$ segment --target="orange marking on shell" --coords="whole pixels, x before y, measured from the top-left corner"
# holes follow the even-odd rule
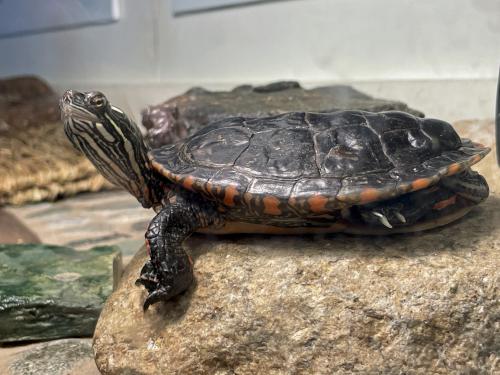
[[[450,176],[455,174],[459,172],[461,169],[461,165],[457,163],[454,163],[449,166],[447,171],[446,176]]]
[[[184,180],[182,184],[184,188],[188,189],[189,190],[193,190],[194,179],[190,176],[187,176]]]
[[[235,196],[239,195],[239,193],[237,190],[235,186],[230,186],[232,185],[225,187],[225,192],[223,201],[226,206],[228,206],[232,207],[235,205],[235,201],[234,200]]]
[[[311,211],[315,213],[322,213],[326,211],[326,205],[328,202],[328,198],[318,194],[317,194],[309,198],[308,199],[308,203]]]
[[[412,188],[411,184],[402,184],[397,187],[399,193],[407,193],[411,191],[412,189]]]
[[[426,188],[431,184],[432,180],[429,178],[421,178],[412,182],[411,186],[413,191],[418,190],[424,189]]]
[[[441,210],[447,207],[456,203],[456,198],[458,197],[455,195],[451,197],[442,201],[436,203],[433,207],[434,210]]]
[[[167,171],[163,169],[161,171],[163,175],[164,175],[168,178],[170,179],[174,179],[174,178],[173,174],[168,171]]]
[[[263,198],[264,208],[264,213],[272,215],[279,215],[283,212],[279,209],[279,205],[280,201],[275,197],[271,196],[267,196]]]
[[[366,188],[361,191],[360,196],[360,204],[363,204],[375,201],[379,199],[381,195],[380,191],[374,188]]]
[[[174,180],[178,180],[178,176],[174,175],[173,173],[166,169],[164,167],[157,163],[153,164],[160,170],[160,172],[168,178]]]
[[[147,240],[145,241],[147,253],[150,258],[151,256],[151,250],[149,242],[149,240]]]
[[[176,182],[179,182],[181,178],[179,178],[181,177],[165,170],[165,173],[167,177]]]
[[[472,159],[470,163],[470,165],[476,164],[478,162],[482,159],[482,156],[478,154],[479,155],[475,155]]]

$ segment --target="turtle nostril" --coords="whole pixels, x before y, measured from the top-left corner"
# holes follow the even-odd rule
[[[73,90],[68,90],[63,94],[62,98],[62,102],[65,103],[70,103],[72,99],[74,94]]]
[[[75,102],[77,103],[82,102],[82,104],[85,98],[84,94],[75,90],[67,90],[63,95],[61,99],[63,103],[68,104]]]

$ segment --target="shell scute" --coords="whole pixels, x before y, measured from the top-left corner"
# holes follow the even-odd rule
[[[314,139],[318,155],[317,158],[320,169],[321,176],[326,177],[344,177],[371,172],[375,172],[385,170],[392,166],[390,160],[385,154],[381,143],[377,135],[367,127],[361,126],[343,126],[322,131],[314,135]]]
[[[439,155],[440,151],[434,148],[431,139],[427,137],[418,129],[402,129],[386,132],[381,135],[381,139],[385,147],[385,154],[390,155],[390,159],[394,165],[399,166],[411,164],[415,164],[415,162],[422,162],[432,157]]]
[[[187,159],[200,165],[215,167],[223,167],[230,163],[234,163],[242,153],[249,147],[251,135],[245,128],[239,127],[224,127],[215,129],[202,135],[195,134],[195,137],[191,138],[182,148],[182,153]]]
[[[314,145],[311,141],[311,137],[308,129],[294,128],[271,128],[267,131],[253,134],[252,138],[245,152],[241,154],[235,162],[234,165],[254,175],[267,176],[278,176],[286,178],[297,178],[303,175],[312,175],[317,174]]]
[[[430,138],[435,146],[440,148],[441,152],[446,151],[455,150],[462,146],[462,142],[460,138],[456,132],[451,125],[443,121],[435,119],[423,119],[420,124],[421,128]]]
[[[243,199],[243,195],[247,190],[253,180],[252,178],[230,168],[224,168],[217,171],[208,182],[210,189],[208,190],[208,194],[215,199],[222,202],[226,205],[232,207],[241,203]]]
[[[380,173],[376,174],[372,174],[343,178],[341,188],[338,193],[338,200],[348,204],[364,204],[376,201],[381,199],[385,199],[389,198],[395,194],[397,181],[393,178],[384,173]]]

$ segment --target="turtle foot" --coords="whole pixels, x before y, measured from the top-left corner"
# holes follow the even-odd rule
[[[143,285],[150,293],[156,290],[159,282],[153,267],[151,261],[147,261],[143,267],[141,271],[140,276],[135,282],[135,286]]]
[[[136,281],[136,285],[142,285],[148,290],[149,294],[144,303],[143,308],[145,312],[151,305],[161,301],[166,301],[188,289],[194,279],[193,275],[192,262],[188,256],[178,257],[169,267],[163,261],[157,271],[150,260],[142,268],[140,277]]]

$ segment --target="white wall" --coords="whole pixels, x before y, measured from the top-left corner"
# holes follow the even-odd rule
[[[491,78],[496,76],[500,57],[500,0],[298,0],[275,2],[172,18],[169,0],[151,0],[147,1],[121,0],[122,18],[118,23],[0,40],[0,75],[37,73],[54,82],[83,81],[109,82],[214,81],[268,80],[280,77],[308,80],[371,80],[469,78]]]
[[[291,0],[176,17],[172,17],[169,0],[121,0],[121,18],[118,23],[0,40],[0,76],[31,73],[38,74],[57,85],[105,87],[111,84],[179,84],[181,88],[192,84],[260,82],[283,78],[300,80],[305,82],[364,81],[379,82],[417,80],[473,80],[485,83],[472,91],[479,97],[470,99],[484,109],[493,104],[494,82],[500,61],[500,0]],[[455,95],[468,96],[468,86],[461,86],[457,92],[444,93],[448,101]],[[485,111],[467,101],[472,117]],[[429,105],[435,102],[431,94],[421,99]],[[405,84],[402,98],[412,90],[412,85]],[[388,90],[373,85],[382,96]]]

